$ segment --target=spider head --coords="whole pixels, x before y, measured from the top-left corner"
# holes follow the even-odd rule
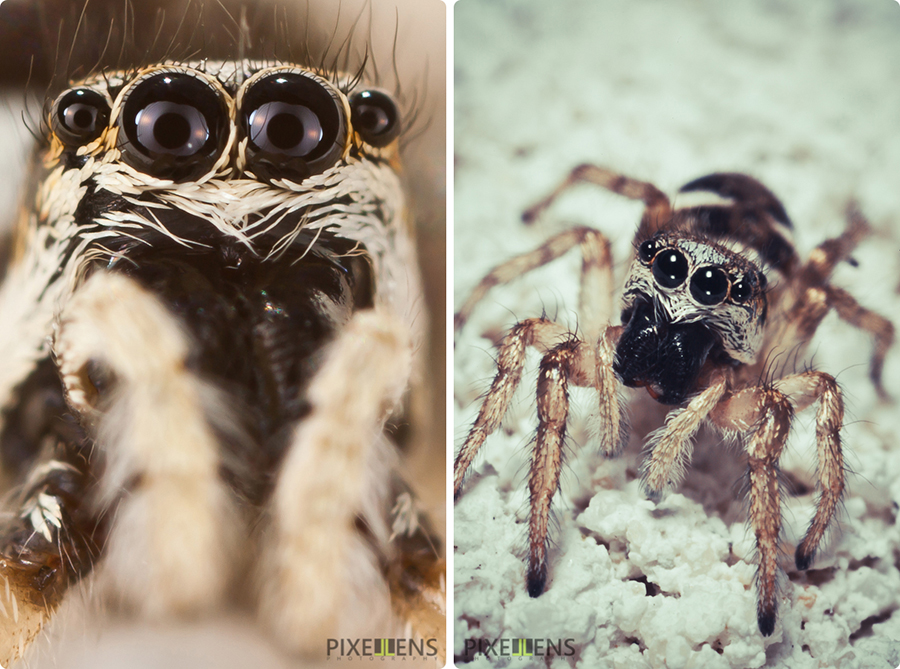
[[[625,287],[622,321],[625,327],[617,346],[614,369],[626,386],[647,388],[653,397],[664,404],[681,404],[694,391],[702,369],[708,360],[718,364],[753,363],[760,348],[766,313],[765,276],[755,264],[739,253],[720,245],[682,233],[661,232],[640,244]]]

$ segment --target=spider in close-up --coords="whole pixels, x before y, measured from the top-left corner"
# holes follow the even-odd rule
[[[881,398],[887,398],[881,382],[882,366],[895,334],[890,321],[860,305],[847,291],[829,282],[836,265],[848,260],[869,227],[856,205],[848,204],[846,232],[817,246],[803,262],[791,242],[791,222],[781,202],[760,181],[738,173],[715,173],[683,185],[674,202],[654,186],[593,165],[581,165],[546,199],[525,212],[525,220],[533,220],[574,184],[588,182],[646,205],[634,241],[635,255],[624,283],[620,325],[612,325],[615,289],[610,243],[600,231],[582,226],[558,233],[538,248],[499,265],[483,278],[456,314],[456,329],[462,328],[491,287],[507,283],[577,247],[582,257],[578,327],[575,331],[546,317],[522,319],[501,340],[497,357],[497,373],[454,463],[454,495],[459,499],[472,462],[485,440],[500,426],[520,381],[529,346],[542,353],[537,382],[538,424],[530,462],[526,586],[531,597],[539,597],[547,587],[551,503],[559,485],[569,417],[569,385],[591,388],[597,393],[596,445],[607,457],[618,454],[628,438],[619,385],[645,389],[658,403],[672,407],[663,426],[648,436],[641,472],[645,494],[655,500],[679,483],[692,454],[694,436],[704,424],[740,444],[747,458],[749,519],[757,550],[757,625],[764,637],[773,634],[777,616],[782,524],[782,489],[778,466],[795,414],[815,404],[817,498],[814,515],[793,556],[798,570],[809,569],[840,504],[845,487],[845,466],[841,443],[845,404],[835,377],[815,369],[793,370],[825,316],[833,311],[846,322],[871,334],[875,343],[869,374]]]
[[[3,247],[0,351],[0,455],[6,495],[0,543],[0,664],[18,659],[63,605],[132,613],[153,621],[181,620],[234,611],[250,614],[290,665],[301,657],[324,656],[338,638],[403,637],[431,664],[442,655],[444,578],[441,539],[408,471],[408,454],[421,455],[428,430],[414,422],[430,410],[422,401],[427,325],[410,199],[401,166],[401,145],[416,128],[417,103],[332,25],[319,47],[297,41],[277,49],[250,29],[274,17],[265,11],[224,13],[235,37],[218,58],[204,29],[214,21],[188,5],[173,17],[150,11],[152,46],[136,46],[134,9],[126,10],[124,24],[110,20],[94,56],[59,65],[42,108],[31,115],[37,142],[20,214]],[[275,12],[272,42],[287,33],[288,15]],[[190,43],[198,34],[206,40],[202,59]]]

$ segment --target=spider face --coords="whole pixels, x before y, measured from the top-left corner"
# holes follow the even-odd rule
[[[325,639],[352,632],[386,633],[412,616],[439,625],[440,609],[419,596],[440,582],[441,568],[434,538],[399,472],[385,422],[403,406],[423,333],[418,275],[404,192],[398,173],[400,113],[390,94],[360,84],[360,76],[244,60],[157,64],[134,71],[114,71],[76,83],[47,105],[47,135],[37,154],[35,198],[23,216],[0,296],[0,317],[12,339],[0,341],[4,364],[0,392],[0,460],[17,482],[10,522],[0,528],[0,575],[14,586],[3,603],[24,612],[0,639],[0,664],[16,657],[76,581],[93,578],[98,591],[148,616],[214,610],[236,586],[250,589],[264,626],[291,652],[323,653]],[[177,555],[153,542],[161,536],[178,544]],[[404,585],[413,569],[423,589]],[[248,577],[244,566],[252,554],[256,573]]]
[[[765,276],[753,262],[723,246],[681,233],[660,232],[640,244],[625,285],[622,319],[624,330],[617,346],[614,370],[627,387],[644,387],[659,403],[680,405],[695,388],[702,369],[710,355],[717,362],[750,363],[754,361],[761,344],[766,311]]]

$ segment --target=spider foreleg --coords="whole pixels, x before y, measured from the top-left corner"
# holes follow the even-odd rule
[[[844,489],[844,466],[840,434],[842,428],[844,409],[842,394],[834,378],[822,372],[811,371],[782,379],[774,384],[776,388],[789,396],[796,410],[801,410],[818,400],[816,419],[817,461],[817,474],[819,490],[815,514],[806,534],[796,549],[795,560],[798,569],[804,570],[810,567],[827,528],[834,516]]]
[[[714,376],[710,385],[692,399],[685,407],[672,411],[667,418],[665,426],[655,432],[650,438],[648,448],[649,454],[642,464],[641,469],[645,493],[650,499],[659,500],[666,489],[673,487],[682,479],[686,462],[690,459],[693,448],[693,437],[712,411],[724,397],[728,386],[728,376],[722,372]]]
[[[619,399],[619,382],[613,370],[616,346],[623,330],[623,326],[608,327],[599,337],[596,352],[596,379],[595,384],[599,400],[594,422],[595,441],[600,445],[601,452],[608,457],[616,456],[622,449],[627,439],[627,427],[624,412]],[[591,385],[583,381],[580,385]]]
[[[509,405],[521,379],[527,348],[533,345],[546,350],[557,344],[568,336],[567,328],[543,318],[534,318],[517,323],[506,336],[500,346],[497,365],[498,372],[485,398],[476,420],[456,458],[454,465],[454,498],[459,498],[466,473],[486,438],[498,428],[508,409]]]
[[[573,337],[546,353],[541,362],[537,387],[538,425],[532,456],[529,481],[530,496],[529,543],[529,553],[526,580],[528,593],[532,597],[537,597],[544,591],[547,575],[547,556],[549,540],[549,523],[551,502],[558,489],[569,407],[568,386],[581,342]]]
[[[262,564],[261,616],[286,646],[301,652],[323,652],[325,637],[357,636],[364,630],[373,635],[373,622],[381,621],[381,632],[390,632],[392,621],[389,593],[380,559],[385,555],[391,536],[384,507],[388,505],[388,483],[396,454],[383,432],[385,421],[401,400],[411,374],[413,353],[408,330],[394,317],[377,309],[357,312],[327,349],[324,363],[313,379],[307,393],[312,410],[297,427],[276,484],[271,504],[272,522]]]
[[[781,511],[781,496],[778,477],[778,462],[790,430],[793,414],[793,407],[788,397],[779,390],[755,387],[740,391],[724,398],[710,414],[710,418],[722,429],[751,433],[744,447],[748,455],[749,475],[749,508],[750,522],[756,539],[758,564],[757,581],[758,594],[757,617],[759,630],[766,637],[773,633],[776,620],[779,567],[779,542],[782,524]]]
[[[227,412],[214,402],[208,386],[186,367],[190,346],[186,333],[160,300],[131,279],[119,274],[98,272],[77,290],[61,315],[54,348],[70,406],[82,414],[83,420],[94,425],[97,445],[107,457],[106,469],[100,480],[99,501],[105,507],[117,506],[103,563],[101,583],[112,588],[111,594],[151,616],[208,608],[220,600],[229,582],[237,537],[236,508],[219,478],[218,440],[206,414]],[[177,550],[171,549],[171,537],[179,537]]]

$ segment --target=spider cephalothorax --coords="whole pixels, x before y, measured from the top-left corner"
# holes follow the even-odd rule
[[[324,653],[328,636],[387,633],[403,620],[423,620],[432,634],[440,617],[438,598],[417,599],[440,590],[440,559],[426,522],[420,522],[384,427],[408,390],[422,331],[421,300],[410,226],[398,170],[400,113],[390,94],[362,85],[361,76],[241,59],[157,64],[131,71],[107,72],[75,84],[47,105],[47,135],[36,161],[36,197],[17,230],[16,251],[0,293],[3,363],[0,373],[0,455],[18,485],[14,518],[0,534],[0,574],[11,584],[5,605],[23,613],[0,632],[0,659],[18,655],[71,585],[92,572],[100,590],[150,616],[209,609],[238,586],[252,593],[249,598],[282,644],[293,651]]]
[[[663,427],[651,433],[641,472],[646,495],[655,500],[679,482],[691,454],[693,437],[704,423],[741,442],[746,452],[749,470],[749,514],[758,549],[758,629],[770,636],[776,624],[778,565],[781,519],[778,462],[789,433],[793,414],[816,402],[818,496],[815,515],[794,556],[798,569],[808,569],[835,513],[844,488],[844,468],[840,437],[843,418],[843,398],[833,376],[813,370],[793,374],[770,362],[786,351],[800,355],[826,314],[833,309],[842,319],[874,335],[876,347],[869,373],[882,397],[881,369],[894,335],[892,323],[860,306],[847,292],[828,283],[835,265],[846,259],[868,228],[855,206],[848,208],[849,226],[843,236],[823,242],[802,264],[790,240],[791,223],[781,203],[763,184],[748,176],[730,173],[712,174],[684,185],[674,203],[656,187],[589,164],[576,168],[551,195],[526,212],[525,220],[532,220],[570,186],[586,180],[647,205],[635,236],[635,256],[624,284],[620,325],[613,325],[613,266],[609,240],[592,228],[576,228],[558,234],[537,249],[498,266],[481,281],[455,316],[460,328],[489,289],[555,259],[577,245],[583,257],[578,333],[543,317],[519,321],[499,344],[498,372],[455,462],[455,496],[461,495],[465,476],[483,441],[499,426],[520,380],[528,346],[542,351],[537,393],[538,425],[531,462],[527,589],[534,598],[544,591],[548,577],[549,518],[551,501],[558,488],[569,407],[569,384],[593,388],[599,393],[597,443],[604,454],[613,455],[621,450],[626,434],[618,386],[644,387],[657,402],[674,406]]]
[[[664,404],[680,405],[696,386],[698,377],[709,356],[718,363],[753,363],[761,344],[766,312],[765,277],[756,266],[741,255],[717,244],[684,234],[660,232],[641,243],[624,287],[622,321],[624,329],[616,349],[615,372],[626,386],[647,388],[653,397]]]

